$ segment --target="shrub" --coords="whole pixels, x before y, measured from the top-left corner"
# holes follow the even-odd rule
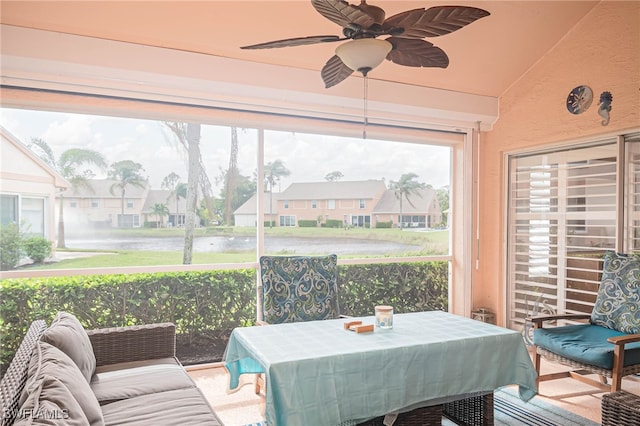
[[[331,219],[327,219],[325,225],[325,227],[330,228],[339,228],[343,226],[343,222],[341,220]]]
[[[298,222],[298,226],[301,227],[317,227],[317,223],[319,223],[315,220],[299,220]]]
[[[392,226],[392,222],[388,221],[390,222],[376,222],[376,228],[381,229],[385,228],[386,229],[390,229]]]
[[[51,255],[51,241],[43,237],[39,236],[33,236],[35,237],[30,237],[23,240],[22,245],[24,251],[29,258],[36,264],[43,263],[45,259]]]
[[[19,263],[22,255],[22,237],[18,225],[14,224],[8,224],[10,225],[0,227],[0,270],[8,270],[15,269]]]

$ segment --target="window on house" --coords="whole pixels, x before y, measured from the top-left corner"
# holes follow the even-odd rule
[[[365,201],[364,199],[360,199],[359,202],[359,207],[360,209],[364,209],[365,207]]]
[[[540,152],[511,155],[508,160],[509,193],[508,204],[508,278],[510,327],[515,328],[521,326],[527,316],[545,306],[561,313],[590,313],[599,288],[602,254],[608,250],[639,251],[635,236],[637,225],[639,175],[637,163],[640,141],[640,135],[632,135],[620,140],[608,139],[594,143]],[[620,187],[624,189],[624,223],[617,224],[619,214],[615,200]],[[625,158],[618,158],[618,144],[625,144]],[[625,174],[618,174],[619,162],[624,165]],[[624,226],[624,232],[615,232],[618,226]]]
[[[326,207],[330,210],[335,210],[335,200],[333,199],[329,199],[327,203],[328,207]]]
[[[91,207],[94,208],[99,208],[100,206],[100,200],[95,198],[91,200]]]
[[[45,236],[45,200],[42,198],[38,198],[22,197],[21,204],[21,227],[27,235],[41,236]]]
[[[69,206],[72,208],[76,208],[78,207],[77,203],[77,199],[73,198],[71,199],[69,199]]]
[[[125,206],[129,209],[133,209],[134,207],[134,200],[132,199],[127,199],[127,206]]]
[[[283,215],[284,216],[280,216],[280,218],[279,222],[281,227],[292,227],[296,226],[296,220],[295,216],[291,216]]]
[[[283,207],[286,209],[290,208],[289,207],[289,202],[288,200],[284,200],[283,203]]]
[[[19,220],[18,211],[18,195],[0,195],[0,226],[6,226],[12,223],[18,224]]]
[[[313,209],[317,209],[317,200],[312,200],[311,204],[311,208]]]

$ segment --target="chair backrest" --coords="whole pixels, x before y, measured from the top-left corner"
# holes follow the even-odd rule
[[[640,333],[640,256],[613,252],[609,250],[604,256],[602,278],[597,297],[591,316],[591,323],[622,332],[627,333]]]
[[[337,288],[337,254],[319,256],[261,256],[259,260],[260,275],[262,283],[262,308],[263,320],[273,324],[280,323],[330,319],[339,318],[339,312]]]

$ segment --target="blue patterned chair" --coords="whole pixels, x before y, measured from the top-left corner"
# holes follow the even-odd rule
[[[539,316],[530,318],[535,327],[533,336],[535,359],[534,363],[538,374],[538,382],[565,377],[571,377],[595,386],[608,392],[614,392],[620,389],[623,376],[640,373],[640,256],[611,252],[607,252],[604,257],[602,278],[595,304],[591,314],[574,314]],[[574,370],[565,372],[540,375],[540,365],[542,357],[571,366]],[[544,322],[551,320],[588,320],[588,322],[543,329]],[[600,382],[587,377],[584,374],[596,374],[600,376]],[[610,387],[606,384],[608,378],[612,379]]]
[[[259,267],[262,286],[262,320],[266,323],[272,324],[330,319],[335,319],[340,316],[337,289],[337,254],[320,256],[261,256],[259,260]]]
[[[261,318],[257,323],[261,325],[320,320],[340,318],[337,287],[337,254],[318,256],[261,256],[259,260],[259,268],[262,290],[262,299],[260,303]],[[242,372],[251,372],[258,373],[255,382],[255,393],[259,395],[262,384],[261,367],[254,365],[253,368],[241,368]]]

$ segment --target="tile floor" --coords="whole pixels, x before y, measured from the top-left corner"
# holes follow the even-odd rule
[[[189,373],[208,399],[226,426],[238,426],[258,422],[263,418],[264,404],[264,398],[255,394],[253,385],[248,384],[235,393],[231,394],[225,393],[228,385],[226,372],[220,364],[205,365],[188,367]],[[540,383],[539,396],[548,402],[555,404],[567,410],[600,423],[601,419],[601,399],[604,392],[596,388],[572,379],[567,378]],[[640,376],[629,376],[623,380],[622,389],[640,395]],[[548,363],[543,360],[543,373],[561,371],[566,368],[558,364]]]

